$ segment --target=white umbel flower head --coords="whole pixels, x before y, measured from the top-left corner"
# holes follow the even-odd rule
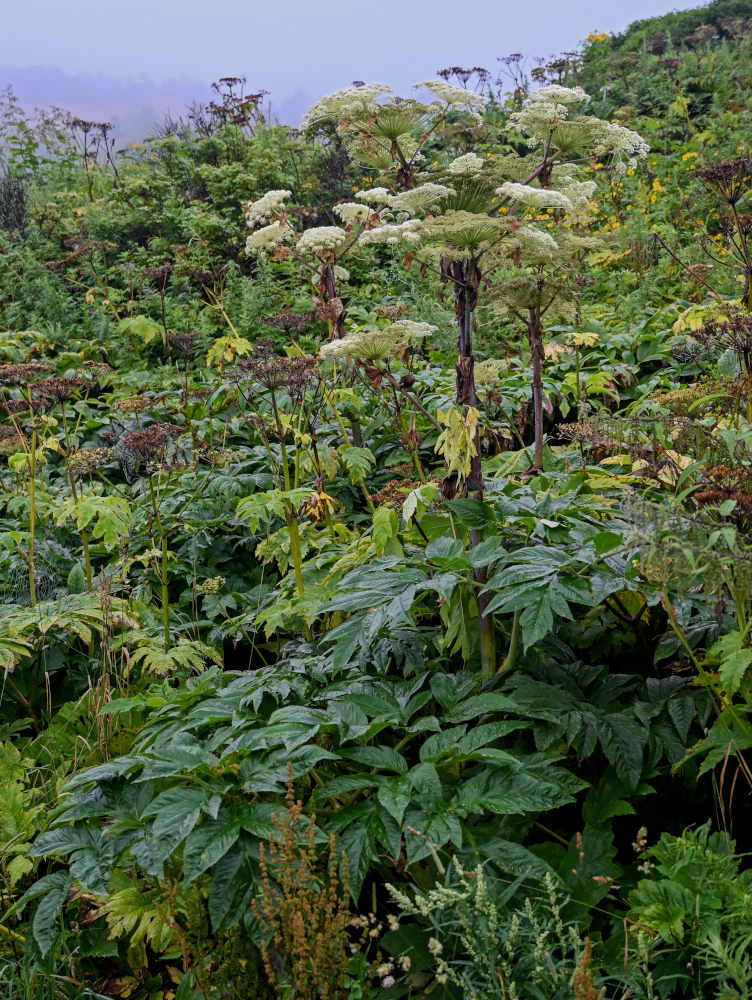
[[[477,156],[474,152],[470,152],[453,160],[448,167],[448,173],[455,175],[476,176],[482,172],[484,163],[483,159]]]
[[[259,199],[247,205],[246,218],[248,227],[252,228],[259,224],[268,220],[271,215],[282,211],[285,199],[291,196],[291,190],[270,190]]]
[[[571,214],[580,215],[585,213],[589,206],[589,201],[593,196],[597,186],[594,181],[580,181],[570,176],[564,176],[555,180],[558,188],[570,201],[572,205]]]
[[[321,347],[320,354],[323,358],[336,357],[356,358],[362,361],[375,362],[391,356],[404,349],[413,341],[430,335],[437,328],[429,324],[407,320],[399,320],[382,328],[356,327],[343,338],[331,341]]]
[[[441,199],[457,194],[454,189],[444,185],[429,182],[398,194],[390,198],[389,205],[393,210],[413,213],[419,211],[424,211],[435,207]]]
[[[571,200],[564,194],[553,189],[545,189],[523,184],[511,182],[506,182],[494,192],[498,195],[534,208],[550,208],[561,209],[571,212],[573,208]]]
[[[312,106],[303,117],[300,127],[307,129],[324,120],[346,121],[356,117],[367,116],[378,109],[380,99],[386,95],[392,93],[392,89],[386,84],[372,83],[361,86],[345,88],[323,98]]]
[[[484,107],[487,99],[482,95],[451,84],[443,80],[429,80],[415,84],[413,89],[428,89],[448,105],[461,110],[467,110],[477,115]]]
[[[269,225],[261,228],[248,235],[245,248],[246,254],[250,256],[258,253],[263,254],[274,245],[288,241],[296,234],[285,224],[275,221]]]
[[[368,204],[374,206],[384,205],[388,204],[391,196],[387,189],[383,187],[368,189],[355,192],[355,198]]]
[[[298,239],[296,246],[299,252],[316,256],[336,250],[345,243],[347,235],[343,229],[335,226],[326,226],[322,227],[315,227],[304,231]]]
[[[589,102],[590,96],[580,87],[570,88],[555,84],[550,84],[532,92],[526,100],[526,104],[532,104],[544,102],[551,104],[577,105]]]
[[[551,235],[532,226],[523,226],[514,233],[515,242],[522,254],[524,263],[536,266],[554,261],[559,253],[559,247],[556,241]]]
[[[350,202],[334,205],[333,210],[343,222],[362,221],[370,217],[372,211],[369,205]]]
[[[378,244],[396,247],[400,245],[413,246],[420,244],[421,238],[418,228],[420,224],[419,220],[410,219],[400,224],[384,224],[374,229],[367,231],[361,235],[359,241],[360,245],[371,244]]]
[[[594,145],[593,150],[597,156],[612,155],[617,161],[617,172],[623,172],[629,167],[635,168],[638,159],[645,159],[651,148],[638,133],[619,124],[599,121],[600,128],[595,129]]]
[[[333,269],[333,276],[336,281],[341,281],[345,282],[349,281],[350,277],[350,272],[345,268],[338,265],[334,265]]]

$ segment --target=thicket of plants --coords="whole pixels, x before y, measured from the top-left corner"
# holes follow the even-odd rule
[[[741,0],[634,24],[622,37],[590,36],[581,51],[538,63],[508,55],[494,71],[449,67],[408,95],[360,83],[316,103],[298,131],[265,122],[262,97],[234,78],[140,146],[118,151],[111,127],[54,111],[26,114],[8,91],[0,108],[0,478],[0,998],[165,1000],[465,998],[484,1000],[748,998],[752,990],[749,842],[752,728],[752,299],[751,6]]]

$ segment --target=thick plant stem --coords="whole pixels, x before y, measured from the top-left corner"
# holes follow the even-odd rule
[[[302,573],[302,559],[299,530],[296,512],[287,498],[284,502],[285,517],[290,536],[290,547],[296,581],[298,595],[303,594],[304,588]],[[289,461],[284,440],[284,433],[275,394],[272,390],[270,395],[280,446],[284,484],[286,492],[291,490],[291,483]]]
[[[544,358],[544,352],[539,318],[535,310],[531,310],[529,315],[528,330],[532,361],[533,373],[532,393],[534,417],[534,456],[533,467],[541,470],[543,463],[543,401],[542,378],[542,366]]]
[[[167,575],[167,564],[168,556],[167,539],[166,534],[162,531],[161,536],[161,581],[164,646],[165,652],[169,651],[170,645],[169,603],[169,597]]]
[[[31,606],[35,606],[37,602],[35,562],[35,532],[36,510],[35,483],[36,463],[37,433],[35,427],[32,432],[31,443],[31,449],[29,461],[30,477],[29,495],[30,511],[30,531],[28,561],[29,579],[30,601]]]
[[[150,477],[149,480],[149,491],[152,509],[161,545],[161,563],[159,571],[159,577],[161,586],[164,650],[169,651],[170,645],[169,610],[169,596],[167,572],[168,549],[167,544],[167,535],[160,517],[158,503]]]
[[[80,532],[82,543],[85,565],[85,571],[87,591],[92,593],[93,587],[93,580],[89,545],[88,534],[85,528],[81,528]],[[61,413],[64,432],[66,443],[66,449],[69,457],[72,452],[71,441],[68,428],[64,402],[61,402]],[[78,507],[78,496],[73,473],[69,468],[69,480],[74,504]]]
[[[514,612],[512,627],[508,652],[506,657],[499,668],[498,673],[506,673],[512,670],[515,665],[518,652],[521,633],[521,626],[520,622],[521,616],[521,610],[519,609]]]
[[[290,546],[293,563],[298,595],[302,594],[304,590],[304,586],[302,574],[302,563],[300,539],[297,518],[291,504],[285,501],[285,515],[290,535]]]
[[[474,360],[472,340],[472,314],[477,302],[477,291],[480,280],[480,271],[475,259],[468,261],[454,261],[451,266],[455,295],[455,311],[459,329],[458,354],[456,365],[456,403],[477,408],[477,395],[474,376]],[[493,615],[485,613],[491,596],[481,593],[487,581],[486,568],[478,567],[473,572],[479,591],[477,596],[481,674],[483,681],[491,680],[496,671],[495,632]],[[482,503],[484,498],[480,429],[477,427],[475,437],[475,455],[471,457],[470,476],[467,482],[468,494]],[[482,535],[478,530],[471,530],[471,545],[474,549],[481,543]]]

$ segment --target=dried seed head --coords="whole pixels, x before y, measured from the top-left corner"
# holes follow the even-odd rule
[[[714,163],[697,171],[697,175],[705,186],[724,202],[733,206],[739,201],[752,185],[752,158],[746,157],[740,157],[733,160]]]
[[[122,412],[133,413],[139,413],[143,412],[149,408],[151,402],[147,397],[141,396],[136,396],[118,400],[116,404]]]
[[[0,364],[0,383],[15,385],[25,385],[47,374],[52,371],[51,367],[44,364],[33,362],[28,363],[8,364]]]
[[[179,333],[168,333],[168,339],[171,344],[175,346],[185,359],[191,354],[199,338],[199,334],[194,332],[181,332]]]
[[[311,382],[315,363],[314,358],[272,356],[267,359],[247,359],[240,362],[238,368],[244,376],[272,391],[283,389],[295,396],[301,395]]]
[[[0,400],[0,407],[10,414],[28,414],[31,408],[34,414],[38,414],[51,407],[54,401],[50,397],[39,394],[34,396],[30,401],[23,399],[8,399]]]
[[[128,457],[145,463],[162,461],[169,441],[176,438],[183,432],[184,428],[170,423],[155,423],[144,431],[128,433],[120,439],[119,446]]]
[[[88,387],[85,380],[77,375],[73,377],[53,377],[40,380],[30,387],[35,397],[40,396],[48,396],[60,403],[80,393]]]
[[[147,268],[139,272],[139,276],[144,277],[151,281],[162,294],[165,291],[168,279],[174,266],[168,262],[162,265]]]
[[[261,323],[267,326],[289,333],[310,324],[315,317],[315,314],[310,312],[304,313],[295,313],[288,306],[284,306],[278,313],[272,315],[261,317]]]

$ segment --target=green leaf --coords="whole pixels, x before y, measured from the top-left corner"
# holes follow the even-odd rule
[[[387,506],[382,506],[375,511],[373,518],[373,526],[372,539],[378,555],[383,555],[390,541],[397,539],[399,528],[398,518],[395,510]]]
[[[120,320],[119,327],[122,331],[136,336],[143,340],[144,344],[148,344],[160,334],[161,330],[160,325],[144,316],[134,316]]]
[[[380,786],[377,797],[380,802],[397,823],[402,824],[405,811],[410,802],[413,786],[409,777],[401,775],[401,777],[389,779]]]
[[[403,775],[408,769],[407,761],[402,754],[390,747],[384,746],[365,746],[350,750],[342,751],[340,755],[346,759],[353,760],[379,770],[389,770]]]
[[[735,694],[739,689],[744,676],[752,663],[752,649],[744,647],[744,638],[738,630],[729,633],[718,640],[708,652],[707,657],[708,665],[717,666],[720,680],[724,688],[729,695]]]
[[[66,900],[74,878],[67,872],[58,872],[48,877],[49,881],[45,888],[45,892],[36,908],[32,923],[32,935],[43,956],[48,953],[55,939],[56,922]]]
[[[185,843],[183,863],[183,884],[187,886],[224,856],[237,841],[240,831],[240,823],[237,817],[231,816],[223,810],[216,821],[206,820],[192,831]]]
[[[467,498],[459,498],[445,502],[443,506],[448,508],[463,524],[472,529],[481,530],[496,523],[495,513],[491,505],[479,500]]]
[[[71,569],[68,575],[66,589],[69,594],[80,594],[86,592],[86,579],[84,570],[80,563],[76,563]]]
[[[361,817],[358,821],[350,825],[340,836],[338,845],[341,852],[345,854],[347,861],[349,891],[353,901],[357,901],[363,882],[372,862],[377,855],[376,842],[376,824],[377,818],[376,803],[369,813]]]
[[[213,929],[217,931],[227,915],[236,895],[237,877],[241,866],[246,859],[242,848],[232,848],[216,863],[212,876],[211,888],[209,894],[208,905],[209,915]]]
[[[352,482],[356,483],[365,477],[375,464],[376,460],[370,449],[353,446],[343,446],[338,450],[350,475]]]

